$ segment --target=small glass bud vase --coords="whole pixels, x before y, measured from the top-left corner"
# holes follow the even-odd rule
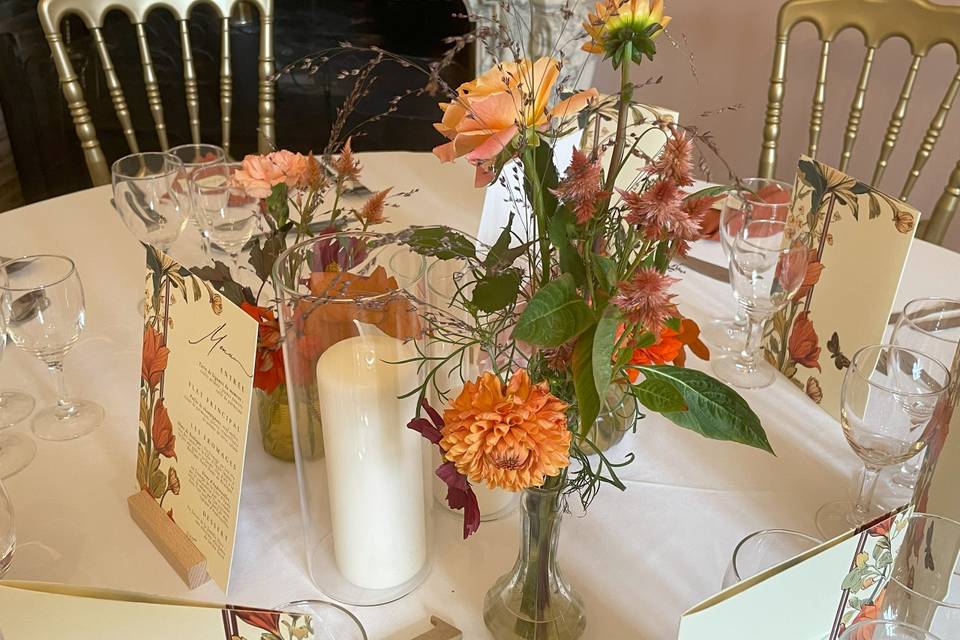
[[[484,621],[495,640],[574,640],[582,636],[586,626],[585,609],[582,599],[568,584],[560,571],[557,560],[558,541],[563,508],[559,489],[531,488],[521,494],[522,525],[519,554],[513,569],[499,579],[486,594],[484,605]]]
[[[400,598],[415,589],[428,575],[432,558],[432,445],[406,426],[417,413],[417,389],[424,381],[415,357],[424,350],[420,305],[424,297],[425,260],[393,236],[346,231],[327,234],[291,247],[277,258],[273,270],[283,347],[288,400],[301,501],[309,574],[318,588],[338,601],[356,605],[378,605]]]
[[[286,462],[294,462],[292,427],[287,392],[285,385],[280,385],[270,393],[257,389],[255,393],[262,444],[265,451],[273,457]]]

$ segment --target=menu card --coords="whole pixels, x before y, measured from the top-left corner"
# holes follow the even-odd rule
[[[794,200],[788,220],[794,243],[805,243],[808,249],[807,269],[801,288],[789,303],[770,320],[764,340],[765,358],[833,416],[839,420],[840,395],[844,373],[853,355],[862,347],[881,342],[896,295],[920,214],[907,204],[818,161],[803,156],[800,161],[794,189]]]
[[[316,629],[311,615],[196,602],[125,592],[50,584],[7,581],[0,583],[0,630],[8,639],[51,637],[45,630],[49,626],[52,635],[73,640],[103,640],[107,638],[135,638],[139,640],[168,640],[172,638],[187,638],[209,640],[311,640],[330,636],[322,628]]]
[[[681,618],[678,640],[830,640],[836,640],[847,627],[866,619],[875,618],[904,536],[911,511],[904,507],[854,531],[842,535],[789,561],[733,586],[687,611]]]
[[[206,561],[206,571],[223,590],[227,589],[236,531],[248,424],[250,418],[258,327],[256,320],[218,293],[209,283],[152,247],[148,248],[140,397],[140,421],[136,473],[137,486],[152,497],[170,520],[187,536]]]

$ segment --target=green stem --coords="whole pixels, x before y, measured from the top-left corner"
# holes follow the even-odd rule
[[[624,43],[623,56],[621,62],[621,76],[620,99],[617,120],[617,129],[614,148],[610,160],[605,188],[608,191],[612,191],[615,185],[619,170],[626,141],[626,130],[630,106],[633,95],[633,86],[630,80],[630,73],[633,53],[632,48],[632,42]]]
[[[540,286],[542,287],[550,282],[550,246],[544,209],[542,186],[537,170],[535,152],[529,147],[524,153],[523,163],[525,174],[530,183],[533,200],[532,205],[536,220],[541,262],[542,268]]]

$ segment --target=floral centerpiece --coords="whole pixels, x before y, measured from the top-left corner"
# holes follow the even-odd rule
[[[551,58],[503,62],[457,89],[435,128],[449,140],[433,151],[442,162],[464,158],[476,167],[476,185],[483,186],[513,171],[523,183],[523,196],[495,245],[484,249],[453,229],[412,229],[403,240],[426,256],[463,263],[453,299],[427,312],[428,340],[445,345],[443,359],[422,357],[427,378],[420,390],[421,412],[408,425],[438,446],[443,460],[436,473],[448,486],[447,503],[464,511],[464,538],[476,532],[480,521],[473,484],[523,492],[524,523],[518,563],[486,595],[484,618],[496,638],[576,638],[586,627],[582,604],[556,567],[557,534],[565,496],[575,496],[587,507],[603,484],[625,489],[617,471],[633,459],[611,460],[591,438],[591,430],[611,389],[633,397],[640,405],[678,425],[714,439],[734,441],[772,452],[758,418],[736,392],[699,370],[685,367],[687,350],[702,359],[710,358],[695,322],[681,314],[671,289],[680,276],[670,266],[700,236],[702,219],[721,190],[689,192],[696,135],[667,121],[638,121],[630,70],[656,54],[655,41],[669,21],[660,0],[607,0],[583,24],[589,37],[583,48],[608,60],[621,76],[619,94],[603,99],[594,89],[568,94],[558,87],[562,64]],[[633,175],[624,175],[630,156],[639,156],[639,141],[651,127],[669,134],[665,148]],[[475,349],[483,352],[490,369],[455,386],[440,378],[453,367],[456,371]],[[568,168],[561,173],[555,167],[555,141],[584,130]],[[442,408],[428,405],[432,389],[446,402]],[[613,133],[603,134],[604,118],[612,118]],[[461,390],[444,396],[450,385]]]

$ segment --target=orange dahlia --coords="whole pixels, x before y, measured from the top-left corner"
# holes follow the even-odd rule
[[[551,394],[546,383],[533,384],[526,369],[515,372],[505,387],[493,373],[485,372],[476,382],[468,381],[461,393],[445,412],[440,445],[449,461],[472,482],[484,482],[489,487],[515,491],[542,485],[546,477],[556,475],[569,464],[570,431],[567,426],[566,411],[569,405]]]

